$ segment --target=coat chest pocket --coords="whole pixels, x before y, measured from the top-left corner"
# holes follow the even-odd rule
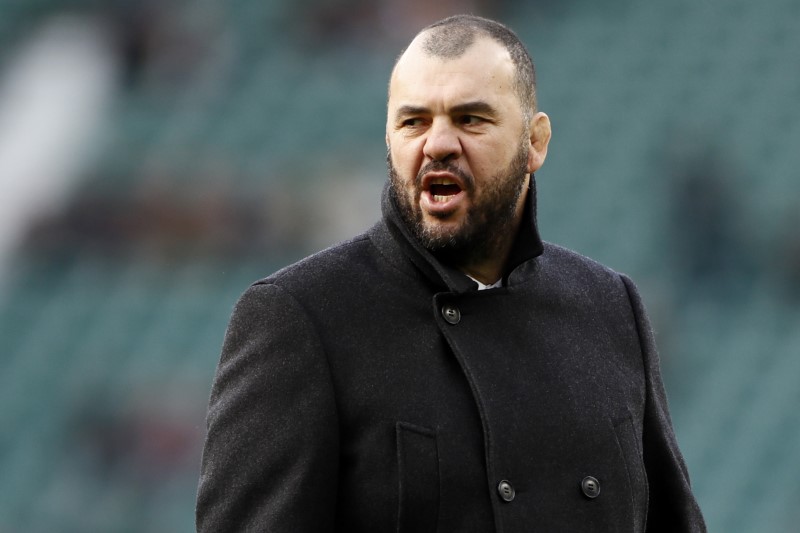
[[[439,463],[436,431],[404,422],[398,422],[396,426],[398,473],[398,533],[418,533],[435,532],[437,528],[440,484],[439,479]]]

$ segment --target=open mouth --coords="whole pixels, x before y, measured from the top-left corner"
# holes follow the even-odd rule
[[[455,183],[451,182],[448,180],[437,180],[437,182],[431,183],[429,187],[429,191],[433,201],[437,203],[441,202],[445,202],[462,191],[461,187]]]
[[[422,179],[422,193],[420,199],[421,207],[428,215],[438,218],[449,217],[463,207],[468,198],[465,186],[458,176],[448,172],[430,172]]]

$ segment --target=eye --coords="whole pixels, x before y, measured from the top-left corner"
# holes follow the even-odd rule
[[[415,128],[424,125],[424,121],[422,118],[414,117],[412,118],[408,118],[402,121],[402,126],[405,127]]]
[[[472,115],[464,115],[459,118],[459,124],[470,126],[473,125],[478,125],[487,121],[483,118],[478,116]]]

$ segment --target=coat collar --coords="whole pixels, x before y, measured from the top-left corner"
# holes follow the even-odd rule
[[[402,220],[390,182],[387,180],[382,193],[382,208],[383,220],[370,233],[377,246],[396,264],[401,263],[407,265],[409,260],[415,269],[432,283],[442,289],[458,293],[476,290],[477,284],[457,269],[439,261],[414,238],[410,230]],[[523,220],[512,248],[504,277],[506,284],[510,274],[523,264],[542,254],[543,245],[539,235],[536,218],[536,193],[534,176],[532,174],[524,209]]]

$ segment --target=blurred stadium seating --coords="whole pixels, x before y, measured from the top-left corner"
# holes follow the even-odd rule
[[[230,309],[248,283],[363,226],[377,215],[377,196],[385,176],[383,135],[385,88],[393,58],[415,28],[395,28],[365,2],[258,0],[139,2],[75,0],[0,0],[0,79],[27,36],[47,20],[67,13],[96,20],[117,42],[118,85],[94,154],[66,203],[33,219],[14,254],[3,258],[0,329],[0,532],[191,531],[206,398]],[[679,0],[659,4],[618,0],[601,3],[575,0],[562,3],[503,2],[486,14],[507,21],[528,44],[537,62],[540,106],[550,115],[555,128],[548,161],[537,177],[542,235],[632,275],[642,289],[657,331],[676,430],[711,532],[795,532],[800,521],[800,413],[800,264],[799,105],[800,4],[794,0]]]

